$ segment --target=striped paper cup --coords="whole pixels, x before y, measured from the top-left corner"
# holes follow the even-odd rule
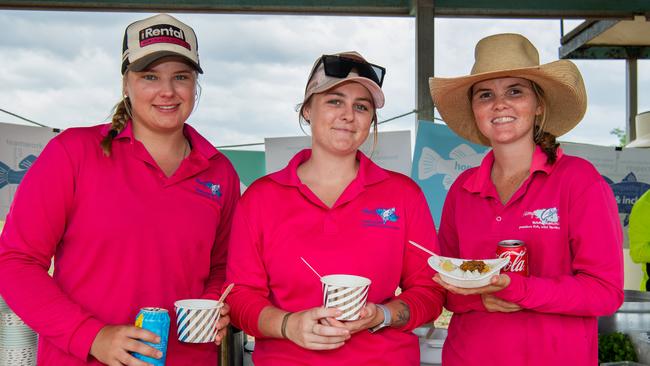
[[[217,324],[223,304],[215,300],[199,299],[187,299],[176,301],[174,305],[175,307],[177,326],[177,332],[179,341],[189,343],[205,343],[214,342],[218,331]]]
[[[348,321],[359,319],[361,310],[365,306],[369,288],[371,281],[364,277],[349,275],[336,274],[322,277],[321,280],[323,287],[323,303],[326,308],[337,308],[344,313],[335,319],[337,320]]]

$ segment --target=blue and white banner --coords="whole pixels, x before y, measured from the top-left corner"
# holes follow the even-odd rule
[[[17,187],[25,174],[50,139],[57,134],[50,128],[36,127],[12,124],[0,123],[0,221],[4,221]]]
[[[425,195],[436,226],[440,223],[441,212],[447,192],[457,177],[465,170],[471,167],[478,166],[489,149],[484,146],[471,143],[459,137],[445,125],[424,121],[419,121],[417,131],[411,176],[421,187]]]
[[[479,165],[489,148],[467,142],[456,135],[445,125],[420,120],[416,139],[412,170],[412,177],[423,189],[433,217],[438,226],[442,208],[447,191],[458,175],[467,168]],[[634,148],[618,150],[614,147],[562,142],[561,146],[566,154],[581,157],[591,162],[612,188],[616,200],[618,204],[619,214],[626,237],[629,215],[633,205],[642,194],[650,188],[650,149]],[[627,239],[624,246],[627,247]]]
[[[627,228],[630,214],[632,207],[639,197],[650,188],[650,149],[638,148],[627,148],[619,151],[614,147],[608,147],[584,144],[562,143],[562,148],[566,154],[582,157],[590,161],[609,184],[612,189],[618,205],[619,216],[627,239]]]

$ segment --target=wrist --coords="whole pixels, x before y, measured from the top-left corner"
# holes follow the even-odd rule
[[[380,313],[379,317],[384,319],[379,323],[368,330],[373,333],[390,326],[392,323],[392,316],[390,311],[387,306],[379,304],[374,304],[377,308],[377,313]]]
[[[289,312],[285,313],[282,319],[281,327],[280,332],[283,339],[288,339],[288,337],[286,333],[289,316],[293,314],[292,312]]]

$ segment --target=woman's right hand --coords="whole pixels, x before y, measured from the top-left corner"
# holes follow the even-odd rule
[[[493,295],[487,294],[481,294],[482,301],[484,306],[488,312],[515,312],[519,311],[523,308],[517,304],[501,299]]]
[[[162,357],[162,353],[139,340],[155,343],[159,343],[161,339],[157,335],[147,330],[130,325],[107,325],[100,330],[94,340],[91,347],[90,354],[99,361],[110,366],[150,366],[150,364],[137,359],[129,353],[134,352],[153,358],[158,358]]]
[[[288,339],[300,346],[307,349],[316,350],[329,350],[341,347],[351,336],[350,331],[344,328],[326,325],[326,322],[321,322],[321,320],[329,318],[334,318],[341,315],[340,310],[333,308],[328,308],[318,307],[294,313],[289,316],[286,326],[286,334]]]

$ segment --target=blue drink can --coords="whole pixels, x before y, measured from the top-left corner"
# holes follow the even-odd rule
[[[149,357],[136,353],[133,354],[134,357],[155,366],[165,366],[166,354],[168,340],[168,336],[170,324],[170,318],[167,310],[165,309],[153,307],[145,307],[140,310],[136,318],[135,326],[149,331],[156,334],[160,337],[160,343],[157,344],[143,341],[147,345],[156,349],[162,352],[162,357],[159,359]]]

